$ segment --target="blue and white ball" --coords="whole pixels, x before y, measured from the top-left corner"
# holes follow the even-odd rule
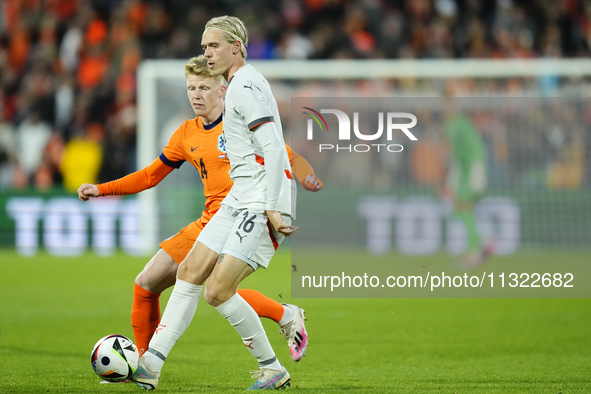
[[[109,335],[100,339],[93,348],[91,355],[91,364],[96,374],[102,379],[109,382],[121,382],[131,377],[137,368],[139,356],[136,346],[130,339],[122,335]]]

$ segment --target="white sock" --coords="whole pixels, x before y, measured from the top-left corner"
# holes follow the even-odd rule
[[[155,372],[160,372],[163,366],[164,362],[166,358],[160,353],[152,349],[148,349],[142,356],[148,369]]]
[[[202,285],[197,285],[178,279],[177,279],[173,290],[163,315],[162,319],[149,344],[149,349],[144,356],[147,367],[155,372],[160,372],[165,359],[174,345],[187,329],[195,313],[203,287]]]
[[[216,308],[232,325],[240,335],[244,344],[258,361],[260,367],[281,370],[281,365],[277,359],[258,316],[254,310],[239,294],[236,294],[227,301]]]
[[[283,315],[280,321],[279,320],[279,325],[283,327],[285,325],[292,319],[294,315],[294,311],[286,305],[284,304],[282,304],[284,311]]]

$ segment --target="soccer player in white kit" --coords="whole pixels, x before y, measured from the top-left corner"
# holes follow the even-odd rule
[[[266,268],[274,253],[285,237],[296,233],[297,227],[291,226],[291,219],[295,214],[292,209],[292,190],[295,186],[283,138],[280,118],[276,103],[267,80],[251,66],[245,63],[248,34],[242,21],[236,17],[223,16],[209,20],[202,37],[202,43],[209,65],[214,75],[223,75],[229,84],[226,91],[223,129],[226,142],[226,149],[231,165],[230,175],[234,184],[219,210],[198,237],[194,250],[197,258],[184,262],[179,266],[177,280],[160,324],[151,340],[148,351],[140,359],[139,366],[132,378],[140,387],[153,390],[157,387],[162,366],[171,349],[187,328],[193,317],[206,279],[205,299],[227,319],[241,336],[244,344],[258,361],[260,370],[253,376],[257,380],[248,390],[275,389],[289,386],[291,379],[286,369],[277,359],[256,312],[236,292],[241,281],[259,267]]]

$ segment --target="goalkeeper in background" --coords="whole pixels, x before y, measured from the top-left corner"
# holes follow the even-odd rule
[[[474,209],[476,203],[483,194],[487,185],[486,150],[484,142],[471,120],[459,111],[452,98],[446,97],[443,103],[444,130],[450,149],[450,159],[448,163],[447,177],[442,192],[442,197],[451,197],[453,201],[454,214],[465,227],[468,239],[468,246],[460,261],[462,268],[468,269],[482,265],[492,253],[493,249],[492,242],[483,247],[483,242],[477,228]]]

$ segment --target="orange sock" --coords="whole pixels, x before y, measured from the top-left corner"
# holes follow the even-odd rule
[[[142,288],[135,282],[134,287],[131,320],[136,345],[140,356],[148,349],[149,342],[160,321],[161,317],[159,301],[160,294],[150,292]]]
[[[237,292],[255,311],[259,317],[263,317],[271,319],[279,324],[284,312],[284,307],[279,303],[265,296],[261,293],[257,291],[249,289],[239,289]]]

